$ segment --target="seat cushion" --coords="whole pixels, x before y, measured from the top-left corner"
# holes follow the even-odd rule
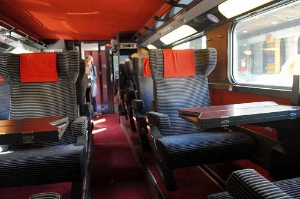
[[[282,180],[274,182],[273,183],[284,192],[288,194],[290,196],[296,199],[300,199],[300,188],[299,190],[300,184],[300,179],[299,177],[298,178],[288,179],[286,180]],[[207,199],[234,199],[229,193],[228,191],[214,194],[208,196]]]
[[[300,177],[291,179],[283,180],[282,180],[274,182],[275,185],[290,196],[296,199],[300,199]]]
[[[0,153],[0,179],[5,179],[0,181],[0,187],[24,186],[29,185],[62,182],[82,181],[84,173],[84,167],[83,163],[85,159],[85,146],[76,146],[72,144],[67,145],[63,145],[46,147],[34,148],[10,149],[6,152]]]
[[[245,169],[241,170],[237,170],[231,173],[226,183],[226,188],[230,194],[231,195],[235,198],[239,198],[250,199],[254,198],[271,199],[291,199],[292,197],[288,195],[288,194],[284,192],[277,186],[265,178],[253,169]]]
[[[201,133],[186,134],[167,136],[158,140],[156,143],[158,152],[162,158],[161,160],[165,167],[172,169],[190,166],[213,163],[232,160],[237,159],[241,159],[248,158],[252,151],[253,144],[254,142],[252,138],[243,133],[239,132],[199,132]]]

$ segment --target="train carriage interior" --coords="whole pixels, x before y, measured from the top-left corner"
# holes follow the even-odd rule
[[[300,0],[127,0],[65,0],[61,1],[39,0],[1,0],[0,7],[0,198],[7,199],[128,199],[180,199],[254,199],[300,198],[300,68]]]

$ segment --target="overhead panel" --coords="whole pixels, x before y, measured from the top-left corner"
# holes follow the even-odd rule
[[[169,33],[193,19],[211,9],[217,6],[221,3],[225,1],[223,0],[204,0],[190,8],[188,7],[186,8],[176,15],[176,18],[172,18],[167,22],[169,23],[164,23],[163,27],[160,28],[156,31],[150,36],[144,39],[139,42],[141,46],[146,46],[155,42],[160,38],[165,35]]]

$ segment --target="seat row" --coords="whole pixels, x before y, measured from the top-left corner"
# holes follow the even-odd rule
[[[255,146],[255,142],[253,138],[241,132],[228,131],[224,129],[204,130],[184,120],[179,117],[178,110],[184,108],[211,106],[208,84],[208,75],[215,69],[217,58],[217,51],[213,48],[198,50],[185,50],[183,55],[177,54],[181,51],[157,49],[149,51],[149,57],[136,57],[132,59],[133,67],[132,74],[136,89],[136,99],[131,100],[135,125],[144,151],[148,151],[151,149],[154,154],[162,178],[165,184],[167,190],[176,190],[177,186],[174,177],[173,171],[174,169],[227,161],[251,158],[252,153]],[[279,198],[292,197],[299,198],[300,191],[294,191],[299,184],[299,178],[271,183],[255,171],[251,169],[246,169],[232,173],[226,184],[229,191],[208,196],[209,199],[228,198],[268,198],[265,193],[274,194],[271,198],[277,198],[278,188],[283,190]],[[259,186],[266,184],[262,193],[252,185]],[[250,177],[255,175],[255,179]],[[187,69],[191,66],[191,70]]]
[[[240,132],[229,132],[223,129],[216,131],[212,131],[208,132],[180,118],[177,111],[182,108],[211,106],[208,85],[208,76],[215,66],[217,59],[217,53],[214,48],[198,50],[186,50],[182,51],[158,49],[154,50],[150,50],[149,58],[133,58],[133,67],[132,74],[137,90],[137,99],[132,100],[133,114],[135,118],[137,131],[139,135],[144,150],[152,149],[162,178],[168,191],[173,190],[177,188],[173,172],[174,169],[219,162],[240,159],[245,159],[250,157],[254,142],[252,138]]]

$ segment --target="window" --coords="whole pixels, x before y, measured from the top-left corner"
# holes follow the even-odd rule
[[[300,1],[294,2],[259,15],[243,19],[234,25],[232,36],[232,66],[231,74],[234,82],[240,84],[245,84],[269,86],[288,87],[292,87],[292,76],[281,74],[281,70],[283,65],[288,58],[300,53],[299,45],[300,33]]]
[[[203,37],[200,37],[196,39],[182,43],[173,47],[172,49],[202,49],[206,48],[206,36],[201,36]]]

